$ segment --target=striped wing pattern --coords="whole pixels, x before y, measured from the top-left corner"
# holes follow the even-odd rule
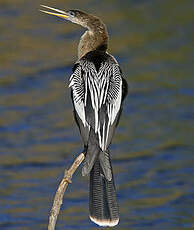
[[[91,125],[98,137],[99,141],[99,145],[102,151],[106,150],[108,146],[107,140],[108,140],[110,126],[113,124],[121,106],[122,90],[122,79],[120,70],[118,64],[114,63],[105,62],[101,63],[99,70],[97,71],[94,64],[86,60],[80,60],[79,64],[70,78],[70,82],[69,87],[72,87],[74,105],[77,113],[83,123],[84,126],[90,129]],[[88,105],[88,96],[90,96],[91,106],[93,110],[94,124],[91,124],[89,120],[87,119],[86,108]]]

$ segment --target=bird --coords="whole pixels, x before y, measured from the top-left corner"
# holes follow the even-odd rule
[[[123,76],[121,69],[117,61],[107,50],[109,37],[106,25],[102,21],[99,17],[93,15],[79,10],[60,10],[49,6],[41,5],[44,9],[39,10],[45,13],[59,17],[81,26],[86,30],[81,37],[78,47],[78,58],[73,67],[69,82],[69,86],[71,89],[71,96],[72,100],[74,117],[79,129],[83,141],[85,158],[83,163],[82,176],[90,175],[89,184],[89,218],[96,224],[103,227],[107,226],[112,227],[118,224],[119,220],[119,208],[117,200],[109,147],[111,143],[115,130],[119,122],[123,106],[123,102],[127,95],[128,91],[128,86],[127,82]]]

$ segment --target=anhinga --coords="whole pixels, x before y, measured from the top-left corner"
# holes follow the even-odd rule
[[[127,93],[127,83],[122,76],[121,70],[115,58],[107,52],[108,38],[107,30],[105,24],[97,17],[79,10],[72,10],[64,11],[42,5],[42,6],[55,12],[41,10],[42,12],[60,17],[82,26],[87,29],[81,38],[78,49],[78,59],[73,68],[73,73],[70,78],[70,83],[72,99],[74,110],[75,120],[79,128],[84,144],[84,148],[85,158],[82,171],[82,175],[90,174],[89,210],[90,214],[90,219],[97,224],[101,226],[114,226],[118,224],[119,220],[119,213],[112,169],[110,157],[109,148],[115,129],[118,124],[122,109],[122,103]]]

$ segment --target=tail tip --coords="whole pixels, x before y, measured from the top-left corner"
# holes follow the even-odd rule
[[[119,218],[117,219],[112,220],[108,219],[98,219],[94,217],[90,216],[89,216],[91,220],[92,221],[96,224],[103,227],[112,227],[116,226],[119,222]]]

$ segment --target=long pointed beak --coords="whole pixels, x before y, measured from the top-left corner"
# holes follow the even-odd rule
[[[41,12],[52,15],[62,18],[67,19],[69,16],[66,12],[61,10],[46,6],[44,5],[42,5],[40,6],[51,10],[57,12],[57,13],[47,11],[43,10],[40,9]]]

